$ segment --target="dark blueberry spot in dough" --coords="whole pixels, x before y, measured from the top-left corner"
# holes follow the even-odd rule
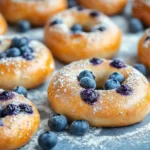
[[[1,119],[1,114],[3,110],[2,106],[0,106],[0,117]]]
[[[98,17],[100,13],[97,11],[92,11],[91,13],[90,11],[90,16],[93,17]]]
[[[92,105],[94,103],[98,100],[99,94],[98,92],[93,89],[85,89],[87,90],[83,90],[81,93],[81,98],[87,103]]]
[[[150,41],[150,35],[146,37],[145,41]]]
[[[19,107],[22,112],[27,112],[25,113],[32,114],[33,112],[32,107],[27,104],[20,104]]]
[[[59,24],[62,24],[64,22],[60,19],[57,19],[53,21],[50,23],[50,27],[51,26]]]
[[[24,53],[22,57],[27,60],[31,60],[35,58],[34,57],[31,53],[25,52],[27,53]]]
[[[8,116],[9,115],[18,115],[20,113],[20,109],[19,106],[18,106],[14,104],[10,104],[6,106],[6,107],[2,112],[1,116],[4,117]]]
[[[116,88],[116,92],[122,95],[127,96],[132,94],[133,93],[133,89],[128,85],[127,84],[123,85],[120,85],[122,86],[117,89]]]
[[[13,92],[11,91],[6,91],[8,90],[4,91],[1,93],[0,94],[0,101],[12,99],[14,96]]]
[[[77,10],[80,11],[84,10],[85,9],[81,6],[77,6]]]
[[[114,67],[118,69],[120,69],[126,67],[126,65],[124,64],[125,63],[117,59],[116,59],[114,60],[110,63],[110,66]]]
[[[101,31],[102,32],[106,30],[106,27],[102,26],[101,26],[97,28],[94,28],[91,30],[92,32],[97,31]]]
[[[90,61],[90,63],[94,65],[98,65],[102,63],[102,60],[98,58],[92,58]]]
[[[82,32],[83,31],[83,27],[79,24],[74,24],[76,25],[72,26],[71,31],[76,34]]]

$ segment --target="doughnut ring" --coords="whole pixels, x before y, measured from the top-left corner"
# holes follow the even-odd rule
[[[56,113],[65,115],[69,120],[84,120],[88,121],[91,126],[98,127],[104,126],[105,127],[115,127],[131,125],[141,121],[149,113],[150,109],[150,88],[148,80],[138,71],[132,67],[128,66],[119,60],[111,60],[113,61],[102,59],[94,58],[90,60],[83,60],[71,63],[60,70],[53,78],[48,88],[48,97],[51,107]],[[101,89],[111,73],[118,72],[124,75],[125,79],[119,87],[115,89],[109,90],[101,90]],[[96,89],[88,88],[86,89],[80,86],[78,78],[79,74],[85,70],[89,70],[95,77],[96,85]]]
[[[1,14],[0,15],[0,35],[5,34],[7,30],[7,24],[5,20]]]

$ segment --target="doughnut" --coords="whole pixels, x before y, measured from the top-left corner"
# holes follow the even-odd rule
[[[88,9],[84,9],[81,7],[75,7],[60,13],[53,17],[47,24],[45,28],[44,40],[46,45],[50,48],[54,56],[60,60],[64,62],[68,63],[82,59],[85,59],[95,57],[110,58],[114,57],[118,50],[121,42],[122,34],[119,28],[106,16],[96,11]]]
[[[23,37],[17,37],[13,38],[6,36],[0,36],[0,88],[10,90],[18,86],[22,86],[28,89],[34,88],[40,85],[45,82],[45,81],[53,71],[55,66],[53,58],[48,48],[46,47],[41,43],[37,41],[31,40],[29,38]]]
[[[114,15],[121,12],[123,10],[127,3],[127,0],[87,0],[89,1],[85,0],[77,0],[78,3],[83,6],[87,8],[96,9],[106,14],[107,15]]]
[[[150,21],[149,17],[150,11],[150,1],[148,0],[134,0],[132,12],[133,12],[133,16],[141,20],[145,25],[150,26]]]
[[[149,68],[150,68],[150,59],[149,61],[150,54],[150,50],[149,52],[150,48],[150,28],[148,29],[147,29],[142,37],[139,42],[138,47],[138,57],[139,61]]]
[[[28,143],[31,138],[36,132],[39,126],[40,121],[40,117],[38,112],[35,106],[27,99],[22,95],[20,95],[11,91],[5,90],[7,91],[1,90],[0,91],[0,150],[14,150],[23,146],[27,143]]]
[[[7,24],[5,20],[1,14],[0,15],[0,35],[2,35],[6,33],[7,28]]]
[[[91,126],[98,127],[115,127],[131,125],[141,121],[149,113],[150,107],[150,86],[148,80],[138,71],[132,67],[129,66],[120,60],[115,59],[113,60],[108,60],[102,59],[94,58],[92,59],[82,60],[74,62],[66,66],[59,71],[53,78],[49,85],[48,90],[48,97],[51,107],[56,113],[64,115],[70,120],[84,120],[88,121]],[[124,79],[120,86],[114,89],[110,90],[106,90],[102,88],[108,78],[113,72],[121,73],[124,77]],[[79,83],[79,74],[86,70],[90,71],[96,83],[96,88],[83,88]]]
[[[67,1],[65,0],[0,0],[0,11],[4,16],[10,23],[15,23],[19,21],[20,20],[28,20],[32,25],[39,26],[43,26],[47,22],[48,18],[61,11],[67,8]]]

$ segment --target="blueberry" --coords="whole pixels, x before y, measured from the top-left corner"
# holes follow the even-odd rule
[[[50,27],[51,26],[59,24],[62,24],[64,22],[60,19],[57,19],[53,21],[50,23]]]
[[[97,31],[97,30],[102,32],[106,30],[107,29],[103,26],[101,26],[97,28],[94,28],[90,31],[94,32],[92,31]]]
[[[26,98],[27,96],[27,89],[21,86],[18,86],[14,88],[13,91],[19,94],[21,94],[25,96]]]
[[[129,85],[125,84],[126,85],[121,85],[120,87],[116,89],[116,92],[124,96],[127,96],[132,94],[133,92],[133,90]]]
[[[82,78],[87,77],[93,79],[95,79],[95,77],[92,72],[88,70],[85,70],[81,72],[80,73],[78,77],[79,82]]]
[[[81,93],[80,94],[83,101],[91,105],[97,101],[99,97],[99,93],[93,89],[88,89],[81,91]]]
[[[133,18],[129,20],[129,29],[131,33],[137,33],[143,31],[144,29],[143,25],[140,20],[136,18]]]
[[[26,20],[20,20],[17,24],[17,30],[22,33],[27,32],[29,29],[30,31],[31,26],[30,22]]]
[[[64,130],[66,127],[68,123],[67,118],[63,115],[55,115],[57,116],[53,116],[53,117],[49,119],[48,124],[49,127],[53,130],[58,132]]]
[[[0,117],[1,119],[1,114],[3,110],[3,108],[4,107],[0,106]]]
[[[34,57],[31,53],[25,52],[27,53],[24,53],[22,57],[27,60],[31,60],[35,58]]]
[[[105,91],[106,90],[110,90],[118,88],[121,86],[119,81],[112,79],[108,79],[110,80],[107,80],[104,86]]]
[[[71,29],[73,33],[78,33],[82,32],[83,28],[80,24],[75,24],[74,27],[73,25]]]
[[[82,7],[82,6],[78,6],[76,7],[78,11],[81,11],[85,9]]]
[[[119,81],[121,84],[123,82],[125,78],[124,77],[121,73],[117,72],[112,73],[109,77],[109,79],[111,79]]]
[[[88,132],[89,128],[89,123],[87,121],[79,120],[75,120],[77,121],[73,121],[71,125],[71,129],[70,129],[72,134],[81,136]]]
[[[45,150],[49,150],[56,146],[56,145],[58,141],[57,135],[55,133],[51,132],[46,132],[42,134],[41,134],[38,139],[38,142],[41,148]]]
[[[0,52],[0,60],[2,58],[6,58],[7,56],[6,52],[2,52],[1,54]]]
[[[29,114],[32,114],[33,112],[32,107],[30,105],[26,104],[21,104],[19,105],[20,111],[25,112]]]
[[[11,48],[7,50],[7,57],[17,57],[21,56],[21,51],[17,48]]]
[[[92,79],[88,77],[85,77],[81,79],[80,82],[80,86],[86,89],[91,88],[95,89],[96,88],[96,84],[95,80]]]
[[[90,11],[90,16],[93,17],[98,17],[100,13],[97,11],[92,11],[91,13]]]
[[[147,68],[142,64],[135,64],[134,67],[136,69],[142,73],[142,74],[146,76],[147,74]]]
[[[7,91],[2,91],[4,92],[0,93],[0,102],[2,99],[2,101],[11,99],[15,96],[13,92],[11,91],[5,90]]]
[[[26,45],[28,45],[30,40],[28,38],[24,37],[22,38],[13,38],[12,40],[11,47],[15,47],[20,48]]]
[[[22,55],[25,53],[32,53],[33,51],[31,47],[30,49],[30,47],[26,45],[26,46],[21,47],[20,50]]]
[[[90,61],[91,64],[94,65],[100,65],[102,62],[102,60],[98,58],[92,58]]]
[[[4,108],[1,114],[1,117],[6,117],[8,115],[18,115],[20,113],[20,109],[19,106],[18,106],[14,104],[8,104],[5,109]]]
[[[123,63],[125,62],[120,61],[122,60],[115,59],[110,63],[110,67],[111,66],[115,68],[120,69],[125,67],[127,66]]]
[[[145,40],[146,41],[150,41],[150,35],[148,35]]]

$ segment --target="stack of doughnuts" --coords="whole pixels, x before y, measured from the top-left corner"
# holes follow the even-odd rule
[[[3,14],[7,21],[8,21],[11,23],[15,23],[19,21],[20,20],[28,20],[32,25],[39,26],[45,25],[46,21],[47,23],[48,18],[61,11],[67,8],[67,0],[35,0],[1,0],[0,3],[0,12]]]

